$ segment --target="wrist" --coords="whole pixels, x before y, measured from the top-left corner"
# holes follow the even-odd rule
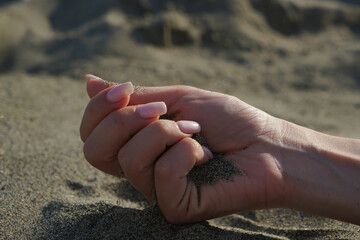
[[[285,207],[341,220],[355,222],[359,223],[360,185],[359,175],[360,169],[360,144],[359,140],[340,138],[327,135],[288,122],[281,119],[281,127],[279,131],[280,136],[277,147],[277,155],[282,171],[285,187]]]

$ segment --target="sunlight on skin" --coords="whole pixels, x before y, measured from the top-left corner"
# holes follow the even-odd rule
[[[165,217],[172,223],[180,223],[193,222],[248,210],[279,207],[291,208],[358,224],[360,217],[356,212],[358,202],[352,200],[359,186],[346,184],[350,182],[359,183],[360,166],[359,140],[338,138],[319,133],[276,118],[243,102],[232,96],[185,86],[175,86],[130,89],[131,83],[115,86],[88,75],[87,89],[91,100],[85,112],[81,127],[81,135],[84,142],[84,153],[89,162],[101,170],[117,176],[122,170],[124,175],[149,201],[153,201],[153,193],[156,188],[157,202]],[[201,125],[201,132],[211,151],[224,154],[224,158],[232,162],[242,173],[228,181],[220,180],[212,185],[202,184],[199,191],[187,175],[197,162],[205,161],[206,151],[191,135],[200,131]],[[346,154],[338,147],[333,148],[331,153],[318,150],[331,146],[342,146],[346,142]],[[333,198],[322,203],[330,190]],[[180,120],[188,120],[185,127],[175,122]],[[171,116],[171,120],[158,118],[164,114]],[[349,169],[344,162],[349,161],[355,168]],[[319,178],[317,172],[312,169],[318,169],[324,178]],[[108,104],[109,99],[117,99],[116,103]],[[118,92],[119,96],[115,95],[110,97],[111,93]],[[346,208],[346,213],[337,209]],[[344,178],[333,178],[334,174]],[[356,157],[348,158],[347,153]],[[113,134],[115,128],[118,134]]]

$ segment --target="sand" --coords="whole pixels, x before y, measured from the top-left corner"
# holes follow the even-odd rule
[[[319,131],[340,136],[359,138],[360,92],[360,4],[356,1],[243,0],[233,1],[129,1],[103,0],[89,1],[32,0],[28,1],[0,1],[0,239],[274,239],[360,239],[360,226],[285,209],[275,209],[244,212],[195,224],[177,226],[167,223],[156,207],[151,206],[127,181],[106,175],[91,167],[83,157],[79,129],[82,114],[88,100],[85,90],[85,73],[92,73],[115,82],[133,81],[134,85],[147,86],[185,84],[231,94],[271,114]]]
[[[199,202],[201,197],[200,189],[203,184],[212,185],[222,180],[225,181],[231,181],[235,175],[243,175],[243,171],[237,168],[233,163],[231,159],[226,158],[225,154],[221,153],[213,152],[213,157],[209,159],[206,163],[200,165],[194,166],[188,174],[188,179],[193,182],[197,188],[199,198]],[[209,147],[205,139],[199,133],[193,135],[193,138],[203,146]]]

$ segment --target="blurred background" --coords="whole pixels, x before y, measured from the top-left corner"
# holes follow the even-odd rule
[[[84,81],[85,73],[92,73],[108,80],[118,82],[131,81],[137,85],[162,85],[185,84],[232,94],[273,114],[316,129],[332,133],[359,137],[359,131],[351,132],[359,125],[360,99],[360,2],[348,0],[200,0],[193,1],[183,0],[76,0],[29,0],[21,1],[1,0],[0,5],[0,72],[2,76],[17,73],[33,76],[47,76],[71,78],[75,81]]]

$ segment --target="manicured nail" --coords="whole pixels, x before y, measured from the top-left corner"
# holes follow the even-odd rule
[[[91,74],[87,74],[85,77],[89,80],[92,79],[100,81],[103,81],[103,79],[97,76]]]
[[[182,121],[178,121],[177,124],[178,125],[180,130],[184,133],[189,134],[199,133],[201,131],[201,127],[200,126],[197,122],[185,120],[180,120]]]
[[[107,94],[107,97],[108,101],[113,102],[113,103],[118,101],[125,97],[130,95],[134,92],[134,88],[131,82],[125,82],[125,83],[118,85],[110,90]]]
[[[141,117],[146,119],[155,117],[161,115],[165,114],[167,112],[167,108],[165,103],[163,102],[152,102],[142,105],[138,106],[137,110],[139,114]]]
[[[210,160],[211,159],[213,158],[213,154],[212,153],[209,149],[210,148],[206,148],[208,147],[202,145],[202,147],[204,151],[204,152]]]

